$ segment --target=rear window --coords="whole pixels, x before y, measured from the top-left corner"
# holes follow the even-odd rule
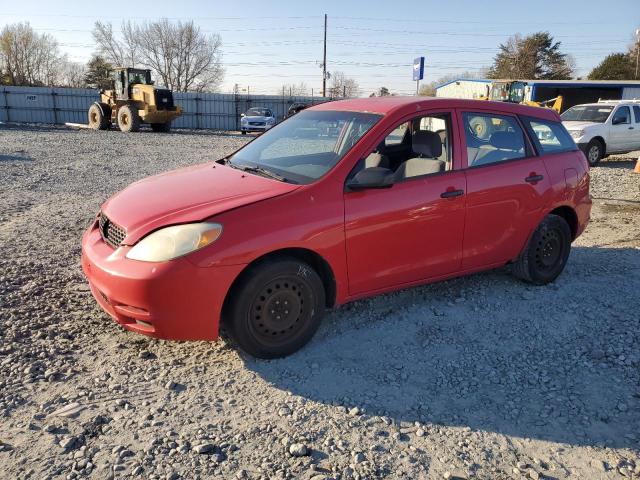
[[[577,146],[570,135],[561,123],[551,121],[529,118],[524,118],[523,121],[529,132],[538,151],[546,154],[577,150]]]

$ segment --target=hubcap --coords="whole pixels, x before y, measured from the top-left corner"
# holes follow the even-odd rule
[[[91,118],[92,123],[97,123],[98,119],[97,113],[93,112],[92,111]]]
[[[537,267],[544,271],[550,270],[556,266],[561,257],[562,251],[563,250],[561,237],[557,231],[547,231],[537,245],[535,258]]]
[[[589,160],[592,164],[598,160],[600,152],[599,153],[599,148],[596,144],[589,149],[589,155],[588,153]]]
[[[295,276],[287,276],[272,281],[266,284],[252,302],[250,313],[250,326],[255,335],[265,344],[273,346],[286,342],[297,335],[307,324],[311,318],[313,299],[311,290]]]
[[[123,125],[128,125],[129,121],[128,116],[127,114],[123,114],[121,118],[122,120]]]

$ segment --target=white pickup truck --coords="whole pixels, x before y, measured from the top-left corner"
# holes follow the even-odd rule
[[[585,154],[590,165],[594,166],[606,155],[617,153],[626,153],[640,149],[640,100],[609,100],[591,104],[576,105],[564,112],[561,116],[564,125],[571,135],[578,146]]]

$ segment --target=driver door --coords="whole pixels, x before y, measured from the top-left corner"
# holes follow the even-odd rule
[[[465,196],[466,182],[464,172],[459,170],[459,152],[453,111],[426,112],[405,119],[391,129],[379,141],[377,155],[391,158],[388,164],[397,177],[391,187],[344,192],[346,244],[350,295],[355,296],[366,293],[379,291],[449,274],[458,271],[461,265],[465,209]],[[418,155],[412,143],[421,129],[430,129],[428,136],[439,135],[443,138],[441,153],[425,160],[442,162],[445,166],[443,171],[416,176],[398,177],[398,171],[405,175],[407,170],[401,164]],[[402,144],[397,143],[402,123],[406,123],[407,134],[403,136]],[[405,151],[404,158],[398,158],[398,152]],[[390,146],[389,152],[384,151],[384,145]],[[360,166],[367,164],[364,158]]]

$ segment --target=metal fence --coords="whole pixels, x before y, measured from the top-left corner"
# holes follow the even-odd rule
[[[172,127],[179,128],[229,130],[239,130],[240,114],[252,107],[266,107],[273,111],[278,121],[282,120],[293,103],[317,104],[331,100],[323,97],[264,95],[251,95],[184,92],[174,92],[174,102],[183,108],[183,115],[172,123]],[[94,89],[35,87],[14,87],[8,86],[0,88],[0,121],[9,122],[43,123],[62,124],[67,122],[78,123],[87,123],[87,110],[92,103],[99,100],[99,92]]]

